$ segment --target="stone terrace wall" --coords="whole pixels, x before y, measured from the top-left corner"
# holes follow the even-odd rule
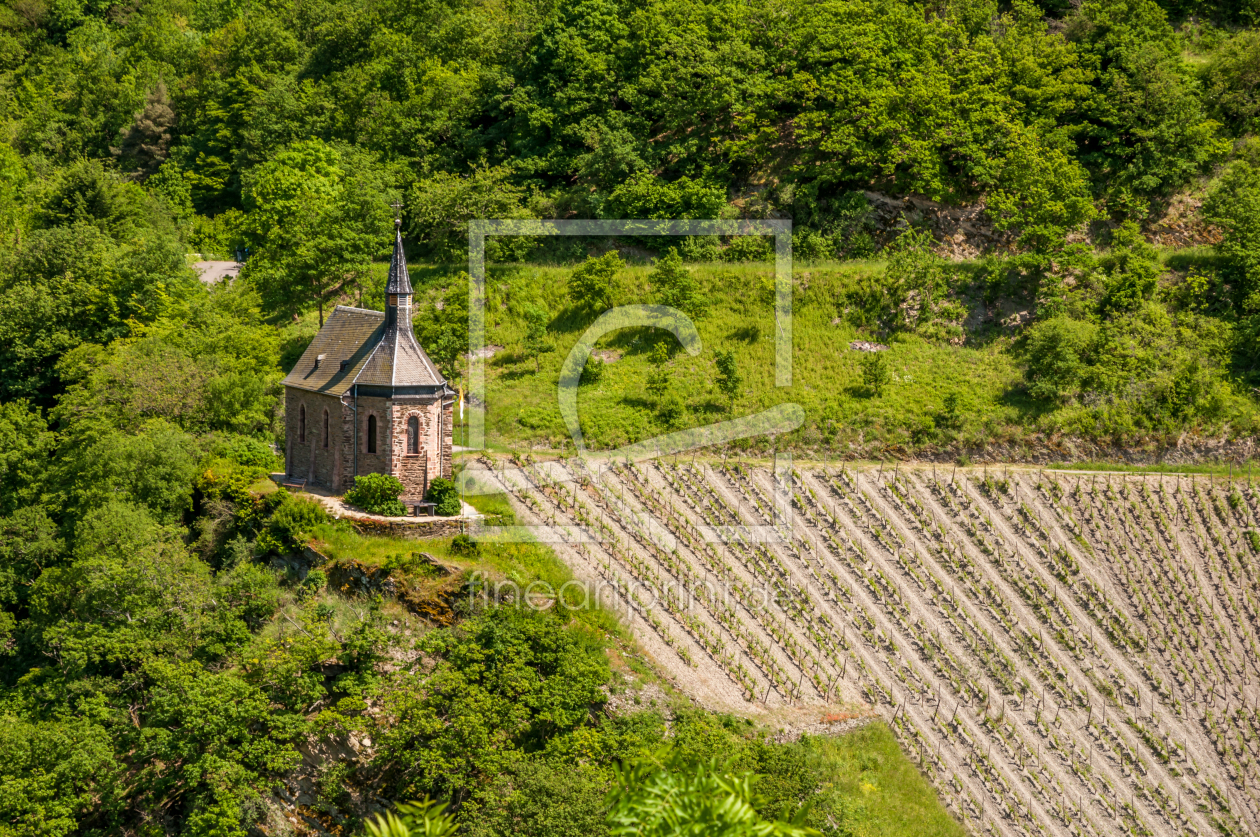
[[[346,515],[340,519],[348,520],[357,533],[364,536],[387,537],[410,540],[417,540],[452,537],[465,531],[470,521],[459,518],[431,518],[391,519],[371,518]]]

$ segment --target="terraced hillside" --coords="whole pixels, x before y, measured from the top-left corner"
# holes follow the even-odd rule
[[[524,519],[556,527],[549,536],[560,553],[613,604],[627,609],[646,646],[703,701],[753,712],[864,701],[880,708],[952,809],[977,833],[1053,835],[1260,833],[1259,717],[1260,692],[1260,493],[1245,480],[968,469],[809,467],[654,462],[579,468],[570,463],[484,462],[516,497]]]

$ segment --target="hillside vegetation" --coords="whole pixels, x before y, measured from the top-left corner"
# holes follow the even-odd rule
[[[0,147],[0,399],[25,399],[46,415],[90,372],[94,386],[125,388],[150,375],[164,396],[145,400],[138,412],[195,429],[272,434],[274,378],[260,363],[276,343],[290,361],[332,304],[379,305],[379,260],[388,251],[391,204],[399,203],[411,256],[432,264],[460,263],[470,217],[792,218],[797,263],[819,263],[797,277],[796,392],[768,394],[753,325],[769,332],[757,310],[759,285],[734,287],[723,269],[702,269],[695,280],[711,305],[705,343],[733,353],[744,388],[732,394],[742,410],[786,395],[807,406],[808,421],[797,442],[875,438],[894,445],[975,441],[1053,432],[1131,443],[1183,434],[1250,434],[1260,345],[1260,149],[1252,142],[1259,56],[1248,4],[1091,0],[1078,5],[960,0],[925,8],[899,1],[526,4],[158,1],[7,6],[0,18],[0,113],[8,130]],[[503,345],[523,344],[527,308],[545,327],[533,347],[563,349],[568,336],[596,311],[553,293],[574,267],[614,246],[641,263],[677,247],[685,264],[722,261],[736,274],[765,259],[767,242],[754,240],[491,239],[491,263],[522,265],[499,275],[509,303]],[[185,255],[249,255],[230,312],[193,314],[201,299]],[[428,349],[456,380],[464,373],[465,307],[450,299],[421,329]],[[893,346],[865,401],[853,391],[855,361],[828,349],[855,336]],[[609,444],[660,429],[659,409],[593,412],[595,437]],[[153,343],[190,317],[217,316],[233,335],[211,345]],[[1217,243],[1193,250],[1156,252],[1144,240],[1174,211],[1196,240]],[[711,413],[710,398],[693,390],[669,401],[663,423],[687,424]],[[970,219],[952,232],[917,210],[890,218],[886,210],[906,195]],[[660,286],[638,271],[614,278],[618,301],[664,300]],[[553,439],[555,425],[536,413],[518,428],[499,428],[504,441]],[[103,362],[98,353],[143,353],[146,363]],[[825,369],[839,387],[815,387],[808,371]],[[973,253],[971,262],[942,262],[936,252]],[[542,396],[506,395],[508,407]]]
[[[746,823],[799,815],[826,834],[958,833],[959,826],[922,781],[880,727],[841,742],[777,744],[773,732],[690,706],[663,688],[665,706],[632,704],[654,679],[609,613],[560,602],[541,614],[495,605],[456,609],[451,592],[478,588],[472,575],[441,576],[410,544],[358,538],[311,501],[270,484],[284,441],[279,381],[336,303],[379,308],[396,204],[422,302],[419,337],[457,386],[467,387],[466,221],[475,218],[791,218],[794,226],[794,386],[771,387],[767,242],[755,239],[495,239],[488,248],[490,441],[502,446],[567,444],[553,411],[557,368],[576,338],[607,304],[665,302],[695,319],[705,346],[698,357],[681,356],[655,331],[611,334],[582,386],[583,428],[603,448],[791,400],[805,406],[805,426],[780,444],[823,450],[979,448],[1063,434],[1118,445],[1255,434],[1260,338],[1260,146],[1256,145],[1260,7],[1252,0],[1015,0],[671,0],[432,0],[12,0],[0,9],[0,835],[246,835],[357,831],[374,805],[433,795],[466,833],[602,834],[619,775],[624,830],[661,813],[643,795],[682,782],[704,803],[717,783],[738,788]],[[1227,783],[1253,792],[1255,731],[1233,711],[1175,718],[1162,691],[1149,723],[1123,691],[1142,679],[1130,666],[1114,688],[1146,750],[1087,715],[1111,755],[1105,782],[1078,765],[1089,727],[1064,739],[1067,764],[1041,776],[1029,808],[1050,813],[1055,785],[1097,790],[1120,822],[1160,829],[1255,826]],[[1187,646],[1225,640],[1184,616],[1198,589],[1143,575],[1162,535],[1150,534],[1115,568],[1152,592],[1119,604],[1175,625],[1152,677],[1238,697],[1232,653],[1205,657],[1221,674],[1195,669]],[[1202,554],[1168,573],[1208,573],[1220,595],[1249,598],[1252,496],[1209,496],[1230,546],[1201,538],[1218,529],[1173,492],[1151,507],[1189,520]],[[520,584],[566,581],[570,570],[540,544],[433,545],[433,558]],[[1066,500],[1089,552],[1119,526],[1156,526],[1150,514],[1093,493]],[[992,577],[958,526],[980,531],[977,508],[1015,509],[971,484],[950,537]],[[1161,731],[1193,725],[1207,773],[1182,763]],[[237,282],[207,288],[193,262],[247,256]],[[1175,214],[1200,248],[1157,251],[1150,242]],[[918,211],[887,217],[907,197],[968,219],[955,233]],[[1184,766],[1198,797],[1174,810],[1166,797]],[[971,776],[952,793],[956,809],[981,790]],[[1020,732],[1007,752],[1021,758],[1039,743]],[[328,567],[309,567],[308,546],[328,550]],[[854,338],[889,347],[873,354],[848,350]],[[1141,773],[1124,814],[1125,770]],[[1001,634],[1001,646],[1019,661],[1016,634]],[[1073,683],[1089,675],[1062,657]]]
[[[773,261],[677,264],[704,348],[697,357],[686,353],[671,334],[646,328],[623,330],[601,339],[579,391],[579,416],[587,445],[606,449],[792,402],[805,408],[802,428],[777,439],[778,446],[870,458],[891,449],[925,454],[980,455],[988,445],[1027,450],[1063,434],[1114,449],[1143,443],[1168,444],[1186,431],[1245,437],[1255,432],[1260,413],[1240,371],[1252,344],[1235,333],[1228,319],[1205,313],[1187,298],[1197,280],[1183,265],[1211,261],[1207,254],[1160,254],[1137,241],[1087,260],[1080,283],[1064,291],[1057,304],[1087,316],[1056,316],[1025,325],[1038,306],[1038,285],[1002,261],[948,262],[923,249],[881,260],[797,263],[793,274],[791,387],[776,387]],[[571,444],[556,402],[560,371],[570,351],[597,314],[574,297],[576,267],[518,264],[490,268],[486,316],[487,435],[491,445],[559,447]],[[466,317],[468,282],[461,272],[420,268],[428,284],[421,296],[429,344],[442,348],[442,333]],[[677,295],[677,278],[658,265],[630,261],[608,272],[610,304],[662,303]],[[1128,309],[1090,317],[1107,306],[1107,272],[1118,266],[1149,277],[1151,296]],[[729,352],[739,381],[732,392],[723,392],[718,358]],[[769,439],[748,439],[738,446],[765,449]],[[851,345],[873,342],[884,351],[855,351]],[[531,338],[531,317],[540,324]]]
[[[426,544],[359,536],[312,500],[277,489],[260,476],[274,464],[264,449],[201,447],[167,427],[165,439],[183,440],[185,460],[169,449],[165,456],[184,467],[163,471],[148,462],[111,484],[114,496],[76,518],[39,503],[8,509],[0,522],[4,656],[0,658],[0,833],[8,835],[137,835],[354,834],[370,812],[396,801],[429,796],[448,804],[461,834],[610,835],[607,794],[617,784],[616,764],[658,759],[684,775],[700,766],[722,777],[760,776],[750,801],[758,818],[790,817],[809,801],[806,823],[829,833],[903,833],[914,824],[946,836],[961,833],[885,727],[875,725],[851,740],[775,743],[770,731],[743,719],[704,711],[661,683],[610,614],[555,596],[572,575],[548,548],[533,544]],[[484,592],[485,580],[513,582],[551,600],[543,610]],[[308,542],[329,559],[316,568],[300,558]],[[485,510],[513,522],[505,502],[480,498]],[[119,451],[104,464],[135,462]],[[157,433],[149,427],[137,448]]]

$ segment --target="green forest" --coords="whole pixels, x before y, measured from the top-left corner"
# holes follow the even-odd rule
[[[851,737],[778,744],[767,730],[669,698],[620,715],[599,708],[653,675],[610,615],[560,601],[548,612],[460,606],[435,624],[388,597],[346,593],[323,571],[296,573],[285,562],[318,537],[341,566],[365,565],[409,585],[439,584],[406,545],[356,536],[308,499],[275,488],[266,475],[284,466],[280,381],[335,304],[379,308],[396,207],[422,305],[416,333],[456,386],[464,386],[468,330],[466,222],[476,218],[792,219],[797,376],[790,390],[773,386],[772,255],[766,239],[494,239],[488,249],[489,430],[495,446],[565,445],[553,391],[565,353],[603,304],[667,302],[697,320],[706,348],[690,359],[648,332],[611,336],[582,381],[591,444],[609,447],[795,399],[807,417],[786,443],[816,450],[968,450],[1065,434],[1111,445],[1255,434],[1260,414],[1260,2],[901,0],[396,0],[9,0],[0,14],[0,601],[0,836],[302,834],[272,804],[317,741],[372,739],[362,761],[322,760],[306,808],[330,834],[361,834],[372,801],[437,800],[447,813],[427,817],[433,833],[550,835],[668,833],[652,802],[730,792],[743,806],[725,834],[957,834],[959,829],[880,724]],[[567,572],[544,546],[440,543],[423,547],[475,573],[561,584]],[[988,245],[953,257],[920,214],[881,221],[878,200],[909,196],[945,210],[973,208]],[[196,260],[245,258],[239,279],[209,288],[197,278]],[[1155,240],[1171,212],[1201,234],[1192,243]],[[870,356],[847,349],[858,338],[888,346]],[[489,510],[511,517],[502,498],[482,498]]]
[[[797,367],[824,354],[854,397],[777,394],[807,403],[807,422],[796,442],[839,445],[852,433],[898,445],[977,443],[1029,433],[1118,440],[1249,433],[1256,424],[1260,151],[1254,140],[1260,43],[1250,5],[1137,0],[1047,4],[974,2],[515,4],[162,3],[94,4],[25,0],[7,5],[0,30],[0,87],[8,135],[0,150],[0,399],[32,406],[46,422],[70,392],[121,386],[117,376],[152,376],[167,392],[137,409],[192,431],[269,432],[271,352],[291,361],[333,304],[376,305],[394,205],[400,206],[407,245],[437,304],[422,321],[426,347],[458,379],[466,332],[464,291],[465,223],[469,218],[791,218],[798,299],[822,328]],[[632,267],[676,247],[720,310],[757,294],[756,279],[720,267],[769,263],[765,239],[609,241],[491,238],[488,256],[509,313],[498,340],[527,354],[525,309],[542,316],[546,334],[534,349],[560,348],[584,313],[530,266],[564,269],[617,246]],[[843,344],[858,336],[891,345],[889,380],[948,374],[972,426],[954,426],[941,396],[871,398]],[[879,197],[929,200],[942,209],[975,207],[981,245],[949,259],[923,217],[881,218]],[[190,253],[206,258],[250,257],[232,300],[206,302],[187,266]],[[707,400],[686,398],[656,417],[656,403],[606,436],[608,443],[665,425],[706,420]],[[746,324],[735,321],[708,341],[710,370],[719,350],[736,351],[754,402],[762,399]],[[503,431],[504,441],[555,439],[548,415]],[[627,277],[617,301],[660,301],[662,288]],[[1198,234],[1152,243],[1171,214]],[[155,351],[162,360],[136,365],[121,357]],[[733,277],[746,292],[723,293]]]

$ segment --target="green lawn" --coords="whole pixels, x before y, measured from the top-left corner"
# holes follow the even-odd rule
[[[886,724],[876,722],[837,737],[811,737],[802,743],[831,782],[821,791],[838,795],[843,801],[841,807],[844,812],[843,833],[872,837],[961,837],[967,832],[942,805],[935,791],[911,760],[904,753]]]
[[[892,376],[886,390],[876,398],[861,385],[860,353],[849,348],[850,341],[868,338],[838,315],[837,292],[860,276],[883,270],[879,262],[855,262],[799,268],[793,310],[792,386],[775,387],[774,346],[775,325],[770,292],[774,269],[768,263],[693,265],[712,307],[697,323],[704,349],[696,358],[679,351],[669,361],[673,387],[686,404],[685,416],[673,428],[662,420],[644,388],[650,369],[647,354],[658,340],[678,345],[669,333],[650,329],[629,329],[606,336],[597,349],[613,358],[599,383],[581,387],[578,411],[588,446],[608,449],[679,429],[755,412],[788,401],[803,406],[807,423],[788,441],[813,447],[880,439],[894,444],[936,439],[980,440],[1013,436],[1035,416],[1030,405],[1012,393],[1021,374],[1008,349],[1010,339],[999,336],[974,345],[956,346],[911,335],[894,339],[885,355]],[[571,310],[564,295],[570,268],[525,266],[493,270],[488,280],[487,344],[504,347],[487,362],[487,440],[492,446],[510,448],[528,443],[560,448],[568,441],[556,406],[559,373],[565,357],[594,317]],[[551,311],[551,349],[536,361],[523,353],[524,325],[519,313],[528,304],[543,304]],[[714,351],[730,349],[734,352],[744,383],[731,410],[715,386]],[[655,302],[645,265],[626,266],[616,304]],[[933,430],[948,393],[958,394],[962,425],[942,431]]]

